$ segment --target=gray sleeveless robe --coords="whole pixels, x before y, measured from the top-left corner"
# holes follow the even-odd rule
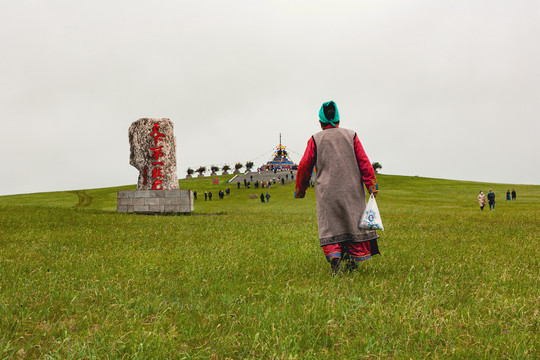
[[[321,131],[313,136],[316,148],[316,198],[320,246],[348,241],[359,242],[377,239],[379,235],[373,230],[358,229],[358,224],[365,209],[365,187],[362,180],[354,149],[354,138],[356,134],[353,130],[339,128],[332,128]]]

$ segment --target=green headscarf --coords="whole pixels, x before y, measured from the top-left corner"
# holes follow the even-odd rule
[[[319,118],[320,122],[324,124],[329,124],[333,126],[331,127],[336,127],[336,122],[337,124],[340,120],[339,113],[337,107],[337,106],[334,101],[330,101],[323,103],[323,104],[320,109],[319,114]]]

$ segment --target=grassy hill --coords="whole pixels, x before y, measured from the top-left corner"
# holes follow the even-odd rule
[[[116,213],[116,190],[135,190],[135,186],[0,197],[0,358],[199,359],[388,359],[431,358],[533,359],[539,357],[539,228],[540,186],[491,184],[397,176],[378,175],[381,192],[377,199],[385,227],[379,243],[382,255],[361,264],[357,271],[333,277],[318,244],[314,189],[310,189],[305,199],[292,199],[293,184],[277,185],[268,191],[272,197],[268,204],[248,197],[261,191],[230,186],[231,195],[220,201],[216,194],[230,176],[220,176],[221,185],[212,185],[209,177],[180,180],[180,188],[199,192],[193,216],[159,216]],[[497,195],[496,211],[479,211],[476,195],[492,187]],[[517,190],[517,202],[504,201],[506,189]],[[213,191],[213,201],[204,202],[203,191]]]

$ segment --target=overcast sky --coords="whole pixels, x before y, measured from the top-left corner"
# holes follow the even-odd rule
[[[341,126],[356,130],[371,161],[383,164],[381,173],[516,184],[540,184],[540,42],[540,2],[536,0],[378,1],[290,1],[225,1],[45,0],[0,0],[0,42],[1,150],[2,168],[0,194],[9,194],[93,188],[135,184],[139,172],[129,164],[128,127],[140,117],[170,118],[176,127],[178,176],[183,178],[188,167],[230,164],[252,160],[257,167],[268,160],[281,132],[294,161],[299,161],[310,136],[318,130],[318,111],[323,101],[335,100],[341,114]]]

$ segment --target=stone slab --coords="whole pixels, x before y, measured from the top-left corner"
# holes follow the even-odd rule
[[[137,206],[141,206],[145,205],[145,202],[146,198],[138,197],[132,199],[132,205]]]
[[[133,198],[129,197],[127,198],[118,198],[117,204],[118,206],[122,206],[133,205]]]
[[[134,195],[134,197],[139,198],[146,198],[150,196],[150,191],[148,190],[136,190],[138,191],[133,191]]]
[[[119,191],[117,195],[117,212],[138,213],[189,213],[194,211],[193,193],[189,190],[137,190],[133,191]]]
[[[133,197],[134,193],[133,191],[118,191],[118,199],[124,198],[128,198]]]
[[[149,207],[145,205],[140,206],[134,205],[133,207],[133,211],[136,212],[147,212],[149,211]]]
[[[151,212],[164,212],[164,206],[162,205],[151,205],[149,206],[148,207],[148,211]]]
[[[165,198],[164,200],[163,198],[161,203],[166,206],[175,205],[180,205],[180,201],[183,199],[177,198]]]
[[[160,205],[160,200],[165,200],[158,197],[145,198],[144,200],[144,203],[145,205],[154,206]]]

